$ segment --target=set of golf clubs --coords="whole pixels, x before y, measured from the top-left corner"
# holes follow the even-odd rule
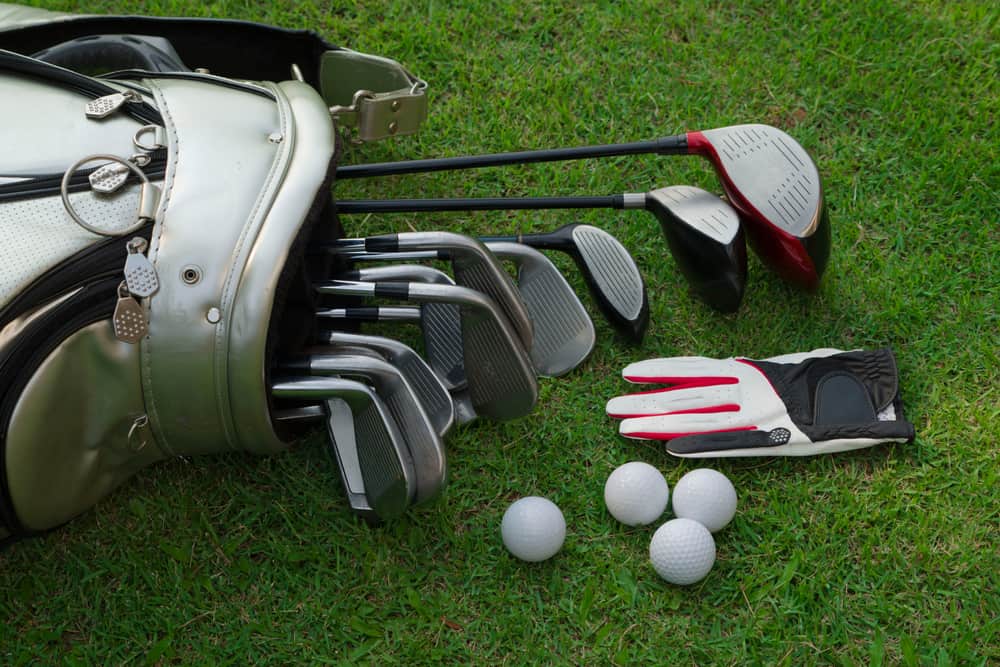
[[[478,417],[502,421],[530,414],[538,399],[538,377],[557,377],[571,372],[590,355],[597,335],[587,310],[558,268],[538,247],[563,251],[573,257],[601,311],[621,333],[640,341],[648,325],[648,298],[644,281],[631,255],[613,235],[589,225],[572,224],[548,234],[485,241],[450,232],[413,232],[335,241],[312,249],[344,259],[352,266],[312,286],[325,305],[315,312],[319,321],[329,325],[308,355],[281,360],[271,391],[276,398],[306,403],[275,415],[282,420],[325,420],[352,510],[372,521],[385,520],[436,496],[446,483],[447,469],[443,440],[454,423],[466,423]],[[338,330],[373,321],[409,323],[420,327],[423,354],[395,339]],[[392,305],[342,305],[348,300],[392,300]],[[416,261],[446,262],[450,272],[420,263]],[[513,278],[503,263],[516,268]]]
[[[352,510],[372,521],[386,520],[438,495],[446,482],[447,470],[443,439],[452,425],[481,417],[504,421],[529,414],[538,400],[537,376],[561,377],[586,360],[595,343],[595,329],[583,305],[560,271],[540,250],[559,250],[573,257],[602,313],[613,327],[631,341],[641,341],[649,320],[647,289],[631,255],[612,234],[590,225],[571,224],[550,233],[476,239],[449,232],[414,232],[335,241],[315,249],[349,261],[353,267],[313,286],[329,306],[320,307],[316,317],[331,325],[312,354],[282,361],[272,395],[300,405],[276,415],[279,420],[324,419]],[[763,261],[794,285],[815,290],[829,255],[829,230],[818,171],[808,153],[786,133],[767,125],[742,125],[636,143],[350,166],[336,170],[341,179],[637,154],[699,154],[712,161],[728,201],[694,186],[670,186],[649,192],[607,196],[513,198],[338,201],[338,214],[365,213],[602,208],[648,210],[659,220],[672,254],[694,293],[716,310],[734,313],[742,300],[747,278],[746,234]],[[402,322],[421,326],[423,355],[394,339],[340,331],[365,321]],[[447,261],[450,273],[417,262]],[[397,302],[392,305],[354,304],[372,298]],[[517,266],[515,282],[502,264],[506,260]]]

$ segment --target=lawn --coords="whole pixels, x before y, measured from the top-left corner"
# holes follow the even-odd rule
[[[560,380],[543,380],[539,407],[531,417],[502,424],[480,422],[454,430],[448,441],[450,482],[443,497],[375,530],[352,516],[320,439],[274,458],[224,457],[156,465],[66,528],[0,552],[0,664],[343,663],[400,664],[995,664],[1000,661],[1000,504],[997,491],[1000,430],[1000,166],[999,11],[988,2],[484,2],[90,2],[35,3],[66,11],[228,17],[316,30],[335,43],[396,58],[430,83],[431,114],[420,136],[345,151],[344,163],[634,140],[746,122],[772,123],[793,135],[813,154],[823,177],[833,235],[832,259],[817,294],[799,294],[751,257],[749,285],[739,314],[721,317],[691,298],[651,215],[608,211],[407,215],[344,218],[350,235],[410,229],[447,229],[471,233],[541,231],[578,219],[614,232],[637,257],[650,290],[652,328],[638,348],[619,340],[591,304],[599,341],[586,365]],[[915,442],[809,459],[733,459],[707,462],[732,478],[741,500],[736,518],[717,538],[718,562],[705,581],[683,589],[659,580],[647,559],[654,527],[625,528],[609,517],[602,502],[603,481],[622,462],[642,459],[662,469],[671,485],[697,464],[672,458],[654,443],[622,440],[602,409],[607,398],[627,391],[619,372],[629,361],[660,356],[761,357],[822,347],[895,349],[907,415],[917,429]],[[611,194],[684,183],[717,190],[712,170],[700,159],[632,157],[342,183],[337,197]],[[561,506],[569,525],[565,548],[547,563],[528,565],[511,558],[499,540],[500,519],[509,503],[523,495],[545,495]],[[582,294],[584,283],[564,256],[555,258]]]

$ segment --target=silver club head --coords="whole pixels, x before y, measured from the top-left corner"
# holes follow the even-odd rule
[[[514,330],[497,306],[489,297],[477,291],[459,286],[417,284],[413,283],[364,283],[344,281],[332,281],[314,285],[320,293],[347,296],[363,296],[409,300],[424,303],[444,302],[458,304],[461,308],[463,357],[471,400],[477,413],[482,416],[502,420],[524,416],[531,412],[538,398],[537,379],[528,354]]]
[[[517,266],[517,285],[532,320],[534,333],[531,355],[534,366],[541,376],[558,377],[575,369],[590,355],[596,340],[595,329],[586,309],[557,267],[542,253],[526,245],[508,242],[488,242],[486,247],[499,257],[512,262]]]
[[[443,303],[429,303],[423,305],[420,319],[423,335],[423,343],[428,362],[449,389],[465,386],[465,374],[460,341],[461,329],[459,308],[455,304]],[[366,282],[392,281],[419,282],[434,284],[455,285],[454,281],[447,273],[429,266],[418,264],[393,264],[386,266],[362,267],[338,274],[338,279]],[[390,252],[389,259],[396,259]]]
[[[365,306],[341,308],[328,308],[317,311],[317,317],[335,320],[351,320],[365,322],[401,322],[421,325],[424,348],[428,362],[435,373],[449,391],[464,388],[466,383],[461,337],[461,325],[460,312],[457,320],[446,311],[432,306],[441,306],[458,311],[458,307],[451,304],[423,304],[419,306]]]
[[[455,281],[458,285],[479,291],[489,296],[496,303],[515,330],[526,349],[531,348],[533,331],[529,313],[511,278],[496,259],[480,241],[465,235],[449,232],[434,231],[430,232],[409,232],[357,239],[342,239],[334,242],[332,251],[356,257],[359,250],[384,254],[414,251],[436,251],[438,258],[450,260]]]
[[[365,384],[341,378],[290,377],[276,380],[272,386],[272,395],[277,398],[325,401],[327,408],[326,420],[331,447],[337,462],[343,486],[352,510],[367,520],[387,520],[401,515],[412,502],[415,475],[409,450],[402,435],[381,399]]]
[[[427,363],[414,350],[404,343],[386,337],[340,332],[327,332],[322,335],[323,342],[341,348],[367,351],[381,357],[398,368],[413,388],[438,434],[443,438],[454,423],[455,415],[454,405],[448,391]]]
[[[359,355],[323,354],[313,354],[304,358],[291,361],[283,365],[288,369],[300,372],[305,371],[312,375],[334,375],[365,379],[373,385],[377,394],[381,397],[393,419],[397,424],[409,449],[415,472],[414,503],[419,504],[430,500],[439,495],[446,482],[446,464],[444,448],[440,438],[418,398],[403,374],[396,367],[382,359]]]

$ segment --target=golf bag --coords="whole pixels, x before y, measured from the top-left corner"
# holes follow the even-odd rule
[[[271,368],[276,356],[300,352],[315,334],[313,282],[330,271],[328,256],[306,254],[306,246],[340,237],[331,188],[340,140],[337,129],[353,130],[355,140],[367,141],[415,132],[426,113],[425,85],[393,61],[334,47],[312,33],[230,21],[65,15],[0,4],[0,301],[0,544],[56,527],[84,511],[142,468],[164,458],[235,451],[269,454],[286,449],[302,432],[273,417],[281,407],[269,394]]]

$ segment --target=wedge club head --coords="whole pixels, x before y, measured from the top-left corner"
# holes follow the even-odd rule
[[[293,377],[277,379],[272,386],[272,394],[277,398],[326,402],[327,410],[325,414],[332,452],[337,462],[343,486],[352,510],[369,521],[386,520],[399,516],[408,508],[413,498],[415,475],[409,450],[398,427],[382,401],[370,387],[361,383],[341,378]]]
[[[424,359],[405,343],[385,337],[332,331],[321,334],[323,343],[351,351],[366,350],[380,356],[400,370],[415,392],[439,436],[444,437],[454,423],[454,406],[450,395],[438,377]]]
[[[290,360],[283,364],[285,370],[321,376],[331,375],[365,379],[374,386],[375,391],[383,400],[390,414],[399,427],[410,453],[416,475],[415,480],[413,502],[419,505],[438,496],[446,483],[446,464],[444,448],[439,436],[413,389],[400,371],[387,361],[367,356],[343,354],[312,354],[302,358]]]

